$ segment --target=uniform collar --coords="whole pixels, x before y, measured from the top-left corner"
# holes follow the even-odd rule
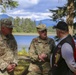
[[[8,38],[2,34],[1,33],[1,37],[5,40]]]
[[[49,42],[48,36],[47,39],[44,40],[39,37],[38,38],[38,42],[45,42],[45,43]]]

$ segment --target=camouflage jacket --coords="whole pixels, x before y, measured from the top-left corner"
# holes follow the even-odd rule
[[[12,36],[14,35],[10,35],[5,37],[4,35],[0,34],[0,70],[4,70],[10,63],[16,63],[17,65],[17,44],[14,37]]]
[[[31,61],[35,62],[34,63],[30,63],[29,70],[29,71],[33,71],[36,72],[34,71],[39,72],[48,72],[50,69],[50,56],[51,52],[54,48],[55,47],[55,43],[53,39],[49,38],[48,38],[45,40],[43,40],[38,37],[36,38],[34,38],[31,43],[29,49],[29,54]],[[48,54],[46,55],[48,56],[46,61],[44,62],[40,62],[38,56],[39,55],[41,54],[42,53]],[[48,60],[49,60],[49,61],[48,62]]]

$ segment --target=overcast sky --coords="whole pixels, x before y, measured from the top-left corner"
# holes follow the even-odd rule
[[[12,10],[7,10],[7,13],[5,14],[12,16],[13,17],[17,17],[17,16],[21,18],[31,18],[32,20],[36,20],[47,19],[50,17],[48,16],[53,14],[47,10],[52,9],[56,9],[57,6],[64,6],[64,3],[65,5],[67,0],[15,0],[18,1],[19,5],[18,7]]]

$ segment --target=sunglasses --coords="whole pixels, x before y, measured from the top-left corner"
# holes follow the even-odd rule
[[[46,29],[41,31],[43,33],[48,31]]]

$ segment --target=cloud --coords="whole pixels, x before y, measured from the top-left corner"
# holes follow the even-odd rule
[[[7,10],[7,13],[5,14],[7,14],[15,18],[15,17],[26,18],[31,18],[33,20],[38,20],[45,19],[49,18],[49,14],[51,17],[52,13],[47,11],[49,9],[54,9],[58,6],[63,5],[66,3],[66,0],[16,0],[14,1],[18,1],[19,5],[18,7],[12,10]]]
[[[16,9],[17,10],[22,10],[23,9],[31,12],[35,11],[33,12],[46,12],[46,9],[52,9],[57,7],[58,6],[63,6],[66,2],[66,0],[15,0],[18,1],[19,5]]]
[[[7,13],[8,15],[13,17],[14,18],[18,17],[23,18],[30,18],[32,20],[38,20],[51,18],[48,16],[51,16],[53,14],[49,12],[43,13],[45,12],[39,13],[41,12],[28,12],[23,10],[19,10],[11,13]]]
[[[35,5],[38,4],[39,0],[17,0],[19,4],[19,8],[27,8]]]

